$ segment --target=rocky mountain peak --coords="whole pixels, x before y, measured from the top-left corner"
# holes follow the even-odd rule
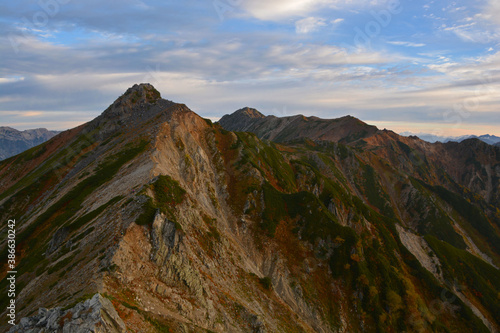
[[[253,108],[248,107],[244,107],[244,108],[237,110],[233,115],[250,117],[251,118],[265,118],[265,117],[262,113],[257,110]]]
[[[240,131],[247,131],[251,125],[260,120],[266,119],[266,116],[265,116],[257,110],[249,107],[245,107],[238,110],[229,115],[225,115],[218,121],[224,128],[228,127],[232,128],[236,128]]]
[[[156,104],[157,100],[161,100],[161,95],[158,90],[156,90],[154,86],[148,83],[140,83],[142,84],[137,84],[127,89],[127,91],[112,104],[118,106],[126,105],[133,106],[137,105],[152,104]]]
[[[124,116],[129,116],[133,114],[139,114],[149,110],[153,106],[159,104],[159,102],[168,102],[168,104],[172,104],[172,102],[166,101],[161,98],[159,91],[154,88],[154,86],[148,83],[144,83],[140,84],[136,84],[130,88],[111,105],[104,111],[103,115],[107,118],[121,118]]]
[[[140,84],[136,84],[128,89],[126,92],[117,99],[102,113],[101,117],[97,118],[97,123],[100,123],[102,120],[107,121],[111,120],[112,123],[116,123],[120,126],[139,123],[147,119],[160,113],[176,103],[163,99],[162,99],[159,91],[149,83],[142,83]]]
[[[143,101],[152,103],[157,100],[161,99],[161,95],[159,91],[152,85],[148,83],[143,83],[139,84],[136,84],[127,90],[121,97],[132,102],[139,102]]]

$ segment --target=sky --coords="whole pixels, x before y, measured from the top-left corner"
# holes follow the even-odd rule
[[[64,130],[92,120],[135,83],[149,82],[159,90],[164,98],[185,104],[200,115],[215,120],[245,106],[254,107],[266,115],[287,116],[300,114],[331,118],[352,115],[370,124],[400,132],[427,133],[438,135],[492,134],[500,136],[500,0],[434,0],[185,0],[181,1],[157,0],[29,0],[0,2],[0,125],[23,129],[43,127],[55,130]]]

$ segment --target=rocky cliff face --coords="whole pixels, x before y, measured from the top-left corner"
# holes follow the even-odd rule
[[[39,308],[54,308],[63,325],[82,318],[81,325],[99,322],[98,316],[72,318],[58,307],[72,308],[79,299],[98,293],[106,312],[99,318],[106,318],[114,309],[128,331],[189,332],[438,332],[447,331],[493,332],[498,329],[499,256],[498,241],[499,216],[492,201],[473,189],[489,184],[493,198],[499,187],[492,181],[500,159],[474,143],[459,149],[401,138],[390,132],[374,130],[363,132],[366,126],[349,117],[339,122],[358,123],[363,135],[349,129],[349,139],[332,140],[339,134],[325,131],[321,138],[274,142],[260,139],[256,134],[228,131],[193,113],[184,105],[163,100],[151,85],[134,85],[93,122],[63,133],[39,147],[39,151],[24,154],[0,163],[0,213],[2,221],[17,219],[18,318],[27,317],[16,329],[27,333],[47,313]],[[293,121],[310,132],[307,122],[323,123],[319,119],[298,120],[284,120],[288,127]],[[473,161],[469,169],[459,170],[460,158]],[[252,109],[240,111],[257,119],[267,119]],[[491,183],[480,173],[487,164],[491,171]],[[1,288],[6,287],[6,266],[1,267]],[[107,331],[123,327],[114,315],[113,325]],[[6,256],[6,238],[2,235],[0,248]],[[465,156],[461,149],[475,150],[477,155]],[[76,307],[91,308],[85,303]]]
[[[60,132],[55,131],[50,131],[44,128],[21,131],[8,127],[0,127],[0,160],[3,160],[27,150],[40,144],[48,140]]]
[[[49,310],[44,308],[40,308],[37,315],[27,318],[21,319],[19,324],[10,328],[9,333],[26,332],[38,333],[51,332],[76,333],[84,333],[91,332],[102,333],[106,332],[113,333],[123,333],[127,331],[124,323],[117,313],[110,301],[106,298],[96,293],[92,298],[80,303],[69,309],[54,308]]]

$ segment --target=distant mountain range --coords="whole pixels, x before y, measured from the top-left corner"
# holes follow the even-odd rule
[[[61,132],[55,131],[50,131],[44,128],[33,129],[20,131],[10,127],[0,127],[0,161],[18,154],[28,149],[43,143]]]
[[[433,143],[436,142],[444,142],[442,143],[451,142],[461,142],[468,139],[476,138],[482,141],[491,145],[495,145],[500,143],[500,137],[493,135],[488,134],[479,136],[473,135],[468,135],[453,137],[439,136],[431,134],[424,133],[414,134],[410,132],[404,132],[399,135],[406,136],[416,136],[421,139],[425,141]]]

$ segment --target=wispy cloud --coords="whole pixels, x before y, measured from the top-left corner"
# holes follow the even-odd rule
[[[444,26],[442,30],[453,33],[463,40],[467,42],[480,43],[488,43],[497,41],[500,41],[500,29],[497,28],[489,29],[485,27],[485,23],[481,14],[477,14],[476,16],[472,17],[468,17],[464,19],[465,23],[461,24],[455,24],[452,26]]]
[[[423,43],[417,43],[401,41],[389,41],[388,44],[399,46],[416,47],[423,47],[427,45]]]
[[[300,34],[305,34],[316,31],[322,27],[326,26],[327,24],[325,20],[325,19],[313,17],[309,17],[297,21],[295,24],[296,32]]]
[[[3,77],[5,78],[0,77],[0,84],[12,83],[14,82],[23,81],[24,79],[24,77],[20,76],[15,76],[13,77]]]

